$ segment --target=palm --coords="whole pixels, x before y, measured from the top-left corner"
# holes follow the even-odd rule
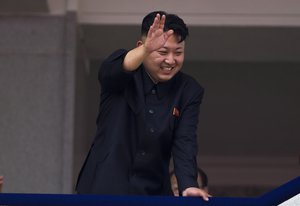
[[[173,30],[170,30],[166,32],[163,31],[164,26],[166,17],[163,15],[161,19],[159,14],[157,14],[157,16],[155,18],[153,23],[148,32],[147,37],[145,41],[145,46],[147,49],[147,50],[151,52],[159,49],[164,46],[164,45],[169,37],[170,36],[173,34]]]

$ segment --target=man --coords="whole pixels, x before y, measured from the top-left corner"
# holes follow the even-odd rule
[[[103,62],[99,71],[99,79],[101,87],[101,96],[99,114],[97,120],[97,129],[96,136],[78,178],[76,190],[78,194],[153,195],[171,195],[169,172],[169,163],[171,155],[173,156],[176,174],[180,193],[184,196],[201,196],[208,201],[208,194],[203,190],[199,189],[197,182],[197,167],[196,163],[197,147],[196,131],[198,120],[199,108],[203,94],[203,88],[191,77],[180,72],[184,59],[185,39],[188,34],[188,30],[183,20],[176,15],[159,11],[150,13],[143,18],[141,39],[137,43],[137,47],[129,51],[123,50],[116,51]]]

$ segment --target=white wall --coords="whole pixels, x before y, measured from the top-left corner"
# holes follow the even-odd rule
[[[171,13],[176,13],[183,17],[189,25],[272,25],[279,25],[283,26],[300,25],[300,1],[294,0],[216,0],[163,0],[165,1],[157,0],[148,1],[132,0],[112,0],[108,1],[90,0],[79,0],[78,3],[79,21],[82,23],[109,24],[139,24],[142,17],[150,11],[157,10],[165,10]]]
[[[3,191],[9,193],[71,193],[73,188],[73,151],[75,91],[75,69],[76,23],[74,15],[58,16],[28,15],[1,15],[0,28],[1,37],[0,42],[0,114],[0,174],[5,176]]]

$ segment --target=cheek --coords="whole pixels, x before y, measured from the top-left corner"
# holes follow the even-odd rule
[[[158,65],[165,60],[164,59],[164,58],[158,55],[153,54],[151,55],[147,58],[145,62],[149,65],[152,65],[153,67],[153,64]]]
[[[160,70],[160,68],[163,63],[164,59],[162,58],[154,58],[156,59],[152,59],[151,64],[152,69],[155,70]]]
[[[181,56],[176,58],[177,64],[182,65],[184,61],[184,56]]]
[[[157,64],[161,64],[165,59],[165,58],[161,56],[156,56],[158,57],[153,58],[153,61]]]

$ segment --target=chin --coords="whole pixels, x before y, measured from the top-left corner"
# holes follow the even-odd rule
[[[168,75],[163,75],[160,77],[160,81],[167,81],[171,80],[174,76],[176,74],[172,74]]]
[[[170,80],[171,78],[172,80],[173,75],[172,77],[164,78],[166,77],[162,78],[159,78],[159,82],[165,82]]]

